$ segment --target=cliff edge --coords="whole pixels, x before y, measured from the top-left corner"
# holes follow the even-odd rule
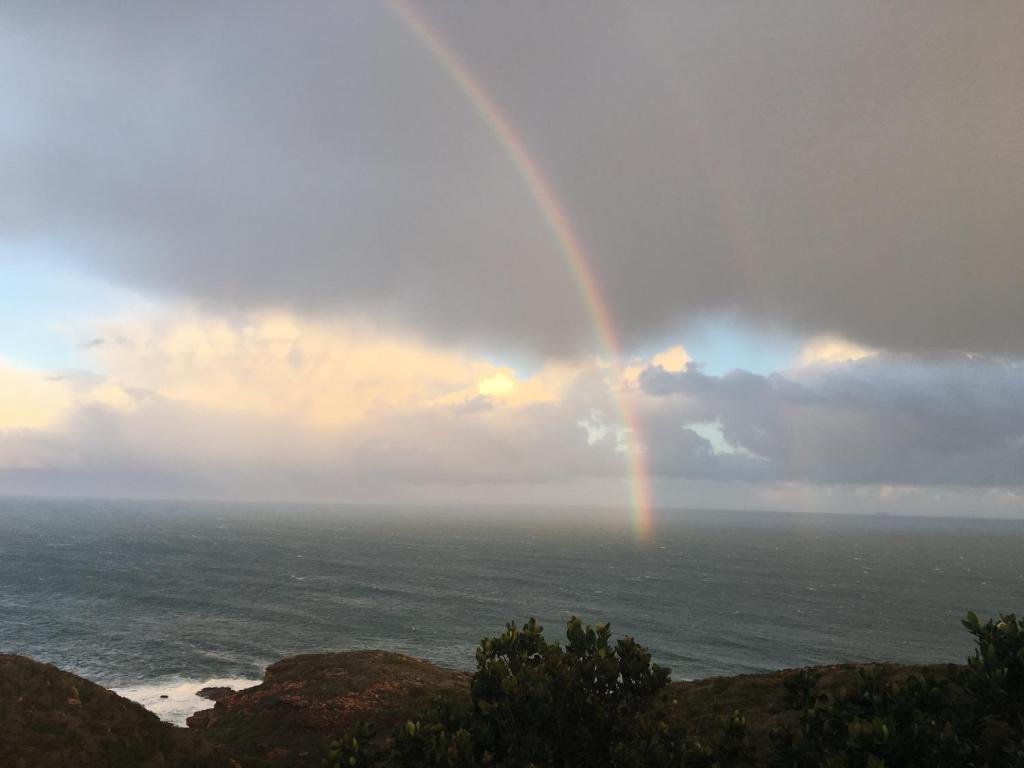
[[[432,696],[440,694],[469,698],[469,673],[441,668],[420,659],[385,651],[354,651],[301,655],[285,659],[267,667],[263,684],[223,696],[213,708],[197,712],[188,719],[188,726],[247,767],[268,766],[287,768],[318,766],[330,740],[351,730],[359,720],[373,722],[379,733],[386,734],[423,710]]]
[[[0,763],[6,768],[41,768],[75,766],[114,768],[229,768],[233,763],[198,734],[165,723],[143,707],[85,679],[23,656],[0,654]]]

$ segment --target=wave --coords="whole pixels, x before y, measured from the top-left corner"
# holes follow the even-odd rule
[[[230,687],[235,691],[261,684],[262,680],[247,678],[215,678],[204,680],[192,680],[177,678],[112,688],[115,693],[138,703],[165,721],[180,726],[185,726],[187,718],[197,711],[212,708],[215,702],[198,696],[196,692],[207,687]]]

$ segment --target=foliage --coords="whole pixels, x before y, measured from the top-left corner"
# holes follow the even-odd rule
[[[671,714],[666,694],[669,671],[653,663],[647,650],[628,637],[613,641],[608,625],[586,626],[575,617],[567,623],[565,645],[547,641],[535,619],[519,627],[510,623],[500,636],[484,639],[477,650],[469,707],[440,698],[417,720],[408,722],[383,744],[365,727],[332,744],[324,765],[330,768],[365,766],[408,768],[415,766],[522,768],[605,766],[612,768],[733,768],[760,765],[772,768],[947,768],[1024,766],[1024,622],[1011,613],[983,623],[971,612],[962,622],[977,644],[966,665],[907,674],[882,666],[860,668],[855,679],[838,681],[824,690],[820,672],[804,669],[786,676],[782,698],[792,715],[781,717],[766,754],[754,755],[744,717],[738,712],[719,720],[697,741]]]
[[[977,649],[966,666],[950,666],[942,677],[927,672],[895,680],[882,668],[860,670],[856,684],[824,692],[802,670],[785,683],[793,706],[802,710],[798,729],[778,729],[773,735],[774,747],[767,763],[774,768],[882,768],[888,766],[959,768],[966,766],[1024,766],[1024,625],[1012,614],[984,624],[971,612],[962,622],[976,639]]]
[[[664,690],[669,681],[669,670],[652,663],[650,653],[628,636],[614,641],[608,625],[586,626],[575,616],[567,623],[565,646],[545,640],[542,628],[533,618],[521,627],[509,623],[501,635],[483,639],[476,653],[477,668],[471,683],[471,707],[464,711],[442,698],[421,718],[396,731],[383,750],[368,742],[365,729],[334,743],[324,763],[329,768],[348,766],[444,766],[449,768],[479,766],[516,768],[527,766],[653,768],[684,765],[699,768],[724,768],[749,764],[744,719],[737,714],[724,720],[708,745],[689,740],[665,715]]]
[[[356,725],[353,732],[331,743],[323,763],[330,766],[357,768],[362,768],[379,765],[382,757],[382,751],[376,740],[376,732],[372,725],[360,722]]]
[[[812,668],[801,669],[794,673],[787,676],[783,683],[786,694],[786,701],[789,706],[794,709],[807,707],[813,702],[815,697],[814,693],[817,685],[822,676],[820,672]]]
[[[654,710],[657,693],[668,683],[668,670],[651,663],[650,654],[628,636],[612,644],[609,626],[586,627],[575,617],[567,623],[565,649],[544,639],[541,627],[532,619],[519,630],[511,623],[500,637],[485,639],[477,651],[477,671],[470,690],[476,710],[476,729],[489,750],[508,765],[593,765],[610,754],[612,748],[637,731]]]
[[[976,650],[968,660],[968,667],[964,674],[964,685],[977,702],[981,715],[988,720],[997,721],[1019,733],[1024,732],[1024,618],[1018,618],[1013,614],[1001,615],[997,621],[989,620],[983,625],[973,612],[969,612],[962,623],[976,639]]]

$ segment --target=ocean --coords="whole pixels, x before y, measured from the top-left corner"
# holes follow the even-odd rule
[[[472,668],[475,644],[510,622],[535,616],[557,637],[569,615],[610,623],[615,634],[633,634],[678,680],[846,661],[960,662],[971,650],[971,639],[958,620],[969,609],[983,616],[1024,609],[1024,521],[690,511],[659,511],[649,542],[634,538],[628,511],[571,509],[437,508],[0,498],[0,649],[50,662],[132,697],[174,723],[211,704],[193,695],[200,686],[224,682],[237,688],[257,683],[264,666],[290,654],[376,647],[411,654],[445,666]]]

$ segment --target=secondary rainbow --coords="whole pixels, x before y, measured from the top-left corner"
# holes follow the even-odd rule
[[[622,359],[622,349],[607,304],[604,299],[595,273],[581,242],[554,191],[513,126],[479,80],[473,76],[460,57],[425,17],[406,0],[391,0],[388,5],[455,83],[492,133],[522,178],[552,233],[567,266],[578,288],[603,350],[612,365],[618,367]],[[638,538],[645,539],[650,535],[652,524],[650,481],[637,417],[628,395],[618,391],[620,384],[616,382],[615,400],[624,429],[634,529]]]

